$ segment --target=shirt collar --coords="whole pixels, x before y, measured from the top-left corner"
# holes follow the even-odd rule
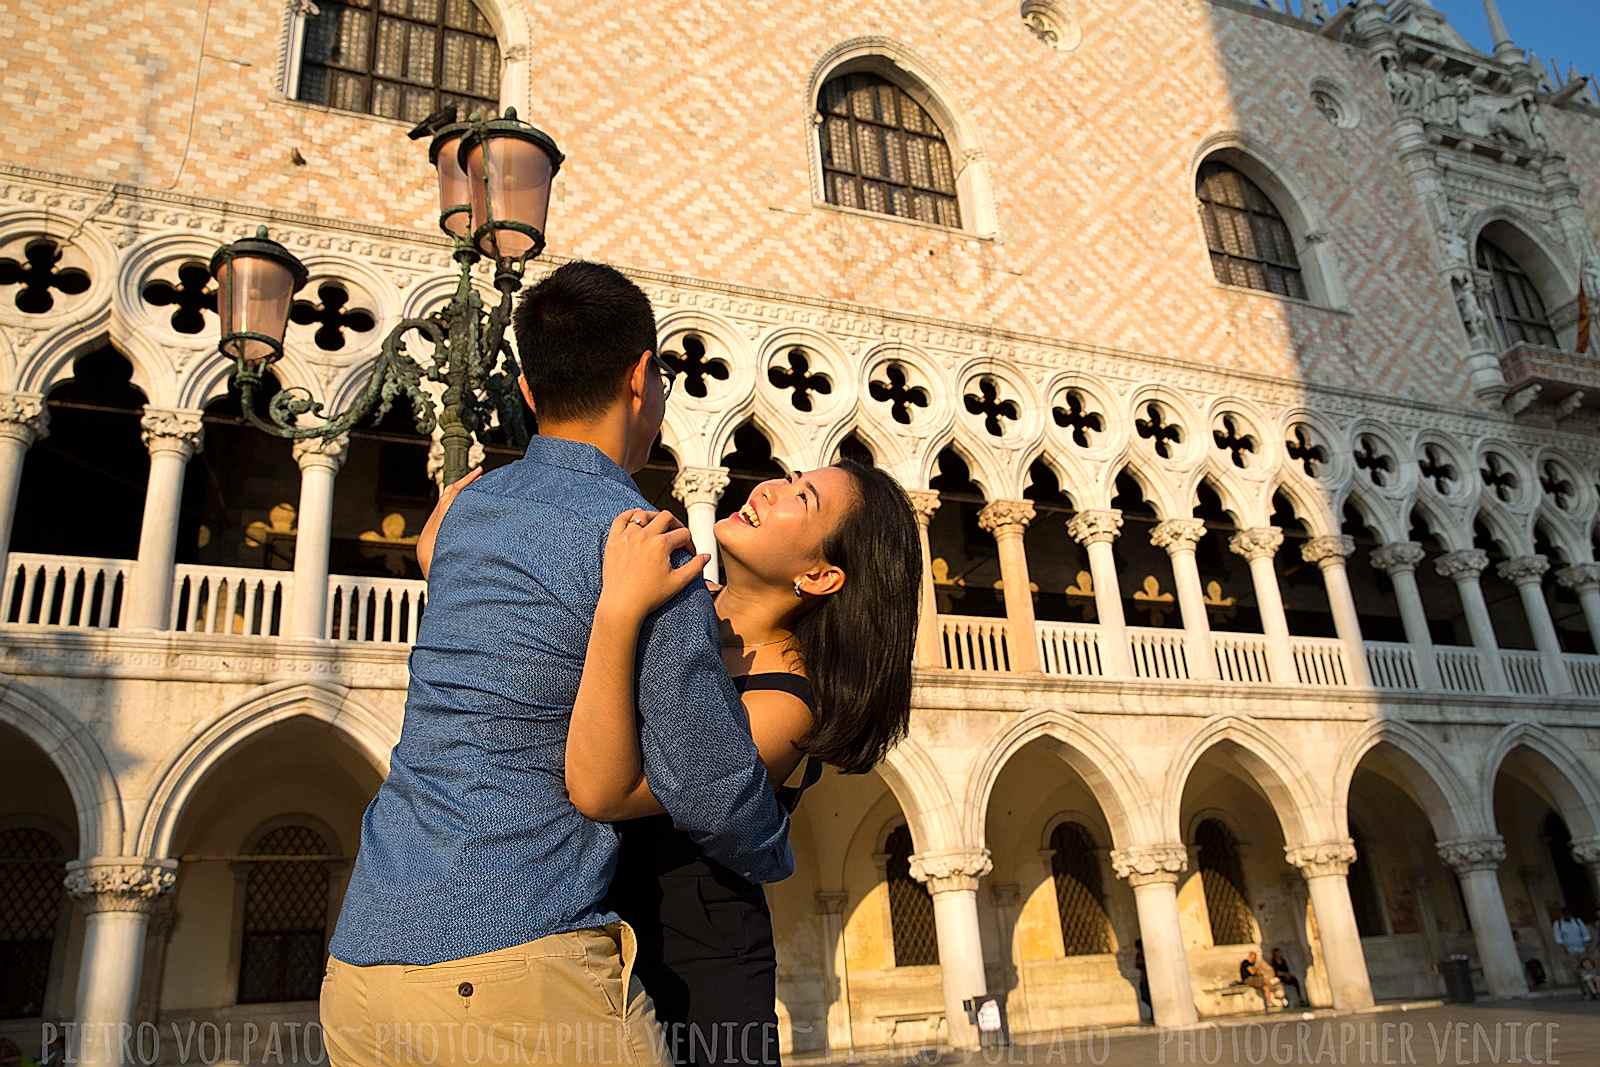
[[[535,433],[531,438],[525,456],[531,461],[560,467],[574,471],[616,481],[630,486],[634,484],[631,477],[607,455],[591,444]]]

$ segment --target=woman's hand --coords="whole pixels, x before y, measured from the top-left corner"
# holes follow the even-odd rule
[[[439,529],[445,514],[459,493],[484,473],[480,465],[457,481],[447,486],[442,490],[438,501],[420,533],[416,544],[417,558],[424,580],[428,577]]]
[[[671,562],[672,552],[692,546],[691,534],[667,511],[652,513],[642,509],[631,509],[616,517],[610,529],[602,567],[602,591],[596,617],[603,613],[615,620],[638,623],[700,576],[710,558],[701,553],[675,569]]]

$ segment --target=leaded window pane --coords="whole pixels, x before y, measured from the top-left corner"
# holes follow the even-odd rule
[[[1551,324],[1546,306],[1531,278],[1516,260],[1501,247],[1487,238],[1480,238],[1477,251],[1478,266],[1491,274],[1491,309],[1507,345],[1526,343],[1554,348],[1558,346],[1558,340]]]
[[[1248,944],[1255,940],[1254,920],[1247,900],[1244,877],[1236,839],[1228,828],[1218,820],[1208,819],[1201,822],[1196,832],[1198,860],[1214,945]]]
[[[1203,225],[1216,278],[1219,282],[1305,299],[1304,281],[1290,229],[1265,192],[1245,175],[1223,164],[1209,163],[1202,167],[1197,187]]]
[[[941,132],[926,111],[899,87],[874,73],[837,76],[824,85],[819,98],[821,152],[824,170],[824,192],[829,202],[954,227],[961,225],[954,172],[950,152]],[[836,175],[863,180],[837,180]]]
[[[0,962],[0,1019],[37,1018],[41,1015],[58,923],[63,909],[66,851],[52,834],[38,828],[21,826],[0,830]]]
[[[1051,865],[1062,931],[1064,954],[1068,956],[1109,953],[1113,951],[1111,926],[1106,909],[1100,866],[1094,842],[1086,828],[1076,823],[1065,823],[1055,828],[1050,837]]]
[[[369,0],[321,0],[316,14],[308,16],[298,97],[303,100],[386,117],[420,119],[445,103],[455,103],[462,115],[498,109],[500,55],[491,26],[471,0],[380,0],[375,13]]]
[[[910,876],[910,860],[912,853],[912,840],[908,827],[900,826],[890,833],[885,845],[887,886],[889,895],[891,931],[896,966],[914,966],[937,965],[939,961],[932,897],[926,887]]]
[[[262,836],[253,851],[258,855],[280,857],[324,857],[301,860],[277,858],[251,863],[246,882],[238,997],[240,1004],[317,999],[325,958],[330,879],[326,857],[330,845],[314,830],[301,824],[278,827]]]

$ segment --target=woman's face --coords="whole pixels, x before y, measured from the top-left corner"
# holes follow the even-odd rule
[[[843,573],[825,561],[821,546],[856,501],[857,489],[851,475],[839,467],[826,467],[806,472],[795,472],[785,479],[772,479],[757,485],[739,510],[716,524],[715,533],[721,553],[772,585],[791,586],[797,577],[810,595],[833,593],[843,582]]]

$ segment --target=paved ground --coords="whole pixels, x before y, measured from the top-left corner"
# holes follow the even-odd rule
[[[1251,1019],[1219,1020],[1181,1031],[1083,1031],[1063,1035],[1052,1042],[920,1061],[947,1065],[968,1064],[1111,1067],[1273,1065],[1345,1064],[1433,1067],[1504,1064],[1600,1066],[1600,1003],[1571,996],[1536,1000],[1406,1008],[1386,1004],[1376,1012],[1348,1015],[1281,1013]]]

